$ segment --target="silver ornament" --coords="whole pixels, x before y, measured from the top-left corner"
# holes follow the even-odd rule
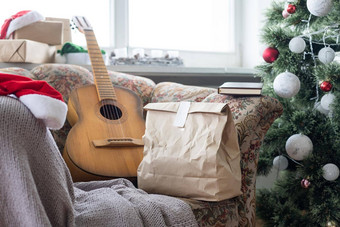
[[[313,144],[309,137],[305,135],[301,134],[293,134],[286,142],[285,149],[289,156],[296,160],[300,160],[299,161],[304,159],[312,152],[313,148]]]
[[[325,47],[321,49],[318,54],[318,58],[322,63],[326,64],[330,63],[334,60],[335,56],[335,52],[332,48],[328,47]]]
[[[289,48],[292,52],[297,53],[302,53],[305,49],[306,45],[305,41],[301,38],[300,37],[296,37],[292,39],[291,40],[289,43]]]
[[[316,108],[316,110],[317,110],[321,113],[325,115],[328,115],[330,111],[331,110],[327,110],[322,107],[321,102],[317,102],[314,104],[314,108]]]
[[[285,73],[280,73],[275,79],[273,83],[273,87],[276,94],[281,97],[284,98],[290,98],[294,96],[299,92],[300,88],[300,81],[298,77],[292,73],[288,72],[283,72]]]
[[[333,93],[329,93],[322,96],[324,97],[321,98],[321,102],[320,102],[323,109],[328,110],[328,111],[332,109],[331,108],[330,105],[334,102],[335,98],[335,95],[331,94]]]
[[[332,8],[332,0],[307,0],[307,7],[310,13],[316,16],[320,16],[319,17],[327,15],[331,10]]]
[[[288,166],[288,162],[287,158],[281,155],[280,156],[276,156],[273,160],[273,166],[279,170],[285,170]]]
[[[322,167],[323,171],[323,176],[326,180],[331,181],[332,181],[336,180],[339,176],[339,169],[336,165],[332,163],[329,163],[327,164]]]

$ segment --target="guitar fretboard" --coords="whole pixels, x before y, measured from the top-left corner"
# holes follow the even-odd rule
[[[99,47],[94,33],[93,30],[85,29],[84,30],[84,31],[87,43],[88,52],[90,57],[94,78],[94,82],[96,86],[98,94],[98,97],[100,101],[106,99],[116,100],[116,95],[105,65],[100,48]]]

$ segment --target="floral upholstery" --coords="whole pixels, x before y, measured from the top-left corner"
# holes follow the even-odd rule
[[[204,99],[209,95],[213,93],[216,93],[216,89],[202,87],[192,86],[186,86],[181,84],[169,82],[164,82],[157,84],[154,89],[152,97],[151,102],[177,102],[185,100],[187,101],[196,102],[200,102]]]
[[[110,77],[113,84],[114,85],[121,86],[129,89],[135,92],[142,99],[143,105],[144,106],[151,101],[151,95],[153,91],[155,84],[152,80],[143,77],[130,75],[128,74],[110,71],[108,71]]]
[[[16,68],[14,67],[12,68],[6,68],[0,69],[0,72],[5,73],[19,75],[23,76],[30,77],[32,76],[31,72],[25,69],[20,68]]]
[[[62,94],[65,102],[67,103],[72,90],[85,85],[93,84],[93,76],[90,71],[82,67],[74,65],[56,64],[46,64],[35,67],[30,72],[23,69],[15,68],[3,69],[16,74],[26,76],[36,80],[43,80],[47,82]],[[150,101],[152,92],[155,85],[153,81],[146,78],[115,72],[109,72],[109,75],[114,85],[125,87],[137,93],[142,100],[144,106]],[[61,130],[56,131],[52,131],[55,140],[60,151],[63,151],[68,132],[71,128],[70,124],[67,121]]]
[[[188,86],[180,84],[167,82],[156,85],[151,102],[172,102],[187,101],[204,102],[227,103],[232,111],[234,122],[238,133],[238,137],[241,153],[242,189],[242,195],[238,197],[224,201],[213,203],[185,199],[191,206],[198,221],[201,226],[255,226],[255,191],[257,163],[259,156],[259,151],[265,135],[270,126],[276,118],[280,116],[283,110],[281,104],[275,99],[264,96],[241,96],[221,95],[217,94],[215,89],[193,86]]]
[[[235,124],[237,130],[241,153],[242,187],[243,194],[237,197],[219,202],[207,202],[188,199],[183,199],[191,206],[193,211],[200,226],[255,226],[255,187],[257,164],[259,155],[259,151],[264,137],[270,126],[276,118],[280,116],[283,110],[281,104],[275,99],[263,96],[236,96],[220,95],[216,93],[216,89],[193,86],[188,86],[176,83],[169,82],[165,82],[157,84],[146,78],[115,72],[108,72],[114,85],[125,87],[134,91],[140,96],[144,105],[150,102],[173,102],[182,101],[205,102],[218,102],[227,103],[232,111]],[[61,92],[67,103],[69,95],[73,89],[84,85],[93,83],[92,75],[88,70],[78,66],[50,64],[46,64],[34,68],[31,73],[26,70],[16,68],[6,69],[9,72],[30,77],[39,80],[44,80]],[[52,132],[61,151],[62,151],[70,126],[67,122],[64,127],[60,130]]]
[[[49,64],[36,67],[31,70],[32,76],[31,78],[35,80],[43,80],[47,82],[62,94],[63,98],[66,103],[68,102],[68,98],[73,89],[86,85],[93,84],[93,77],[91,73],[86,69],[82,67],[73,65]]]

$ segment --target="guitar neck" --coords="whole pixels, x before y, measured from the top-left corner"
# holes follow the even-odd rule
[[[116,100],[116,95],[105,65],[100,48],[99,47],[94,33],[93,30],[88,29],[84,29],[84,31],[87,43],[88,52],[90,57],[94,79],[94,83],[95,83],[97,89],[98,97],[100,101],[106,99]]]

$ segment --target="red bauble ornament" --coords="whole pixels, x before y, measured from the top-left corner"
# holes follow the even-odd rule
[[[325,92],[329,92],[332,88],[332,84],[328,81],[325,81],[321,83],[320,86],[321,90]]]
[[[287,7],[286,11],[290,14],[294,14],[296,11],[296,6],[292,4],[289,4]]]
[[[311,184],[308,179],[302,179],[301,182],[301,187],[306,188],[307,189],[310,185]]]
[[[263,53],[263,58],[267,63],[271,63],[275,61],[278,57],[279,56],[279,52],[276,48],[270,47],[269,47],[265,49]]]

